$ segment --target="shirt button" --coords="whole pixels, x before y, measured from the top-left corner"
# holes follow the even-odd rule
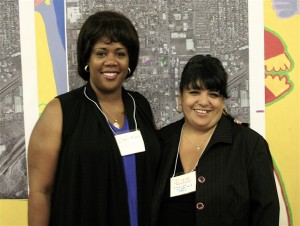
[[[204,204],[201,202],[200,202],[196,204],[196,208],[199,210],[203,210],[204,208]]]
[[[200,176],[199,175],[198,180],[200,183],[204,183],[205,181],[205,177],[204,176]]]

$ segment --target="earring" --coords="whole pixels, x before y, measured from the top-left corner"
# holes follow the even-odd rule
[[[131,72],[131,70],[128,66],[128,74],[132,73]]]
[[[177,100],[176,107],[176,112],[178,113],[182,113],[182,108],[181,103],[180,105],[178,101]]]
[[[84,68],[85,71],[88,72],[89,72],[89,66],[87,64]]]

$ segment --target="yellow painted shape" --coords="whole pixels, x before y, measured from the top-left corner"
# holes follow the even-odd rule
[[[38,91],[39,113],[41,114],[43,110],[45,105],[57,95],[55,79],[54,75],[53,66],[49,49],[46,32],[45,25],[42,17],[39,12],[35,12],[36,40],[37,65],[38,85]]]
[[[0,226],[27,226],[27,200],[0,200]]]
[[[277,97],[282,94],[286,91],[290,89],[291,85],[289,84],[286,76],[279,76],[278,74],[276,75],[267,75],[265,79],[265,86]]]
[[[278,72],[281,71],[285,71],[290,69],[292,65],[291,61],[289,61],[289,60],[285,54],[280,54],[279,56],[268,59],[264,61],[266,69],[267,72],[274,71]]]

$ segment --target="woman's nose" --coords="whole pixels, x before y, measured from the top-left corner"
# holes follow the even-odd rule
[[[116,56],[113,54],[108,54],[106,58],[105,65],[117,65],[118,64]]]
[[[205,105],[209,104],[209,102],[208,95],[207,95],[203,93],[202,93],[198,96],[197,101],[197,103],[200,105]]]

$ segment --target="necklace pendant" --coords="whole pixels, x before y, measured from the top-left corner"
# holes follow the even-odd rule
[[[197,146],[196,149],[198,151],[200,151],[200,146]]]
[[[120,129],[120,125],[116,120],[113,124],[116,128]]]

